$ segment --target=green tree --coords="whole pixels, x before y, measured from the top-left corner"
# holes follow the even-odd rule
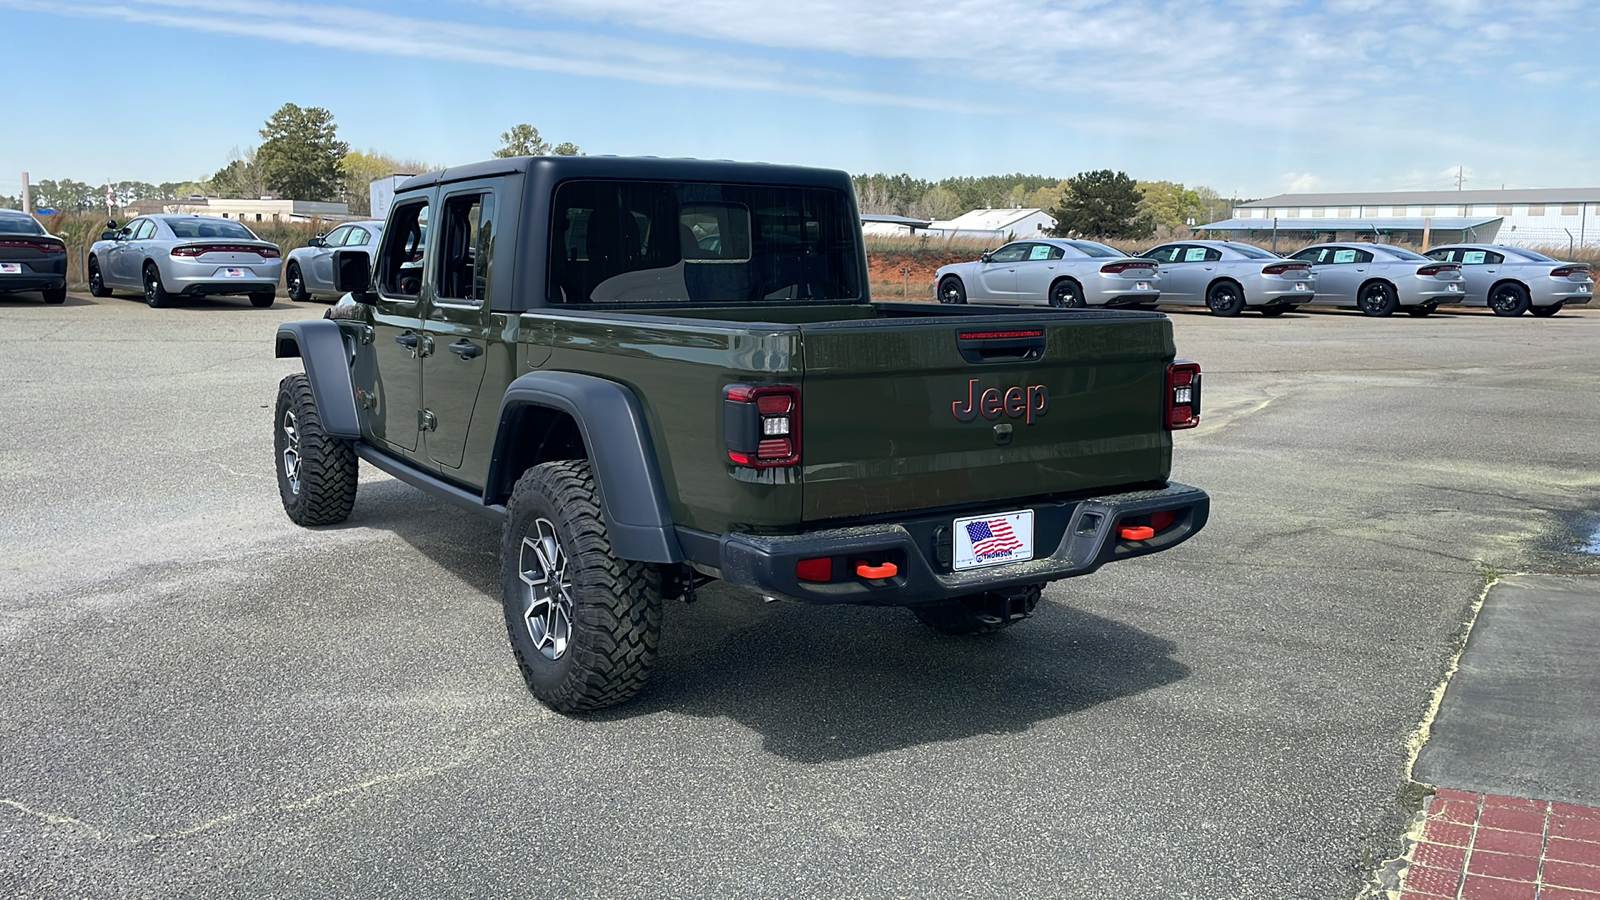
[[[439,168],[416,160],[407,161],[374,151],[353,151],[346,154],[342,161],[342,166],[345,173],[345,200],[352,215],[370,216],[370,185],[373,181],[399,174],[418,174]]]
[[[336,199],[342,192],[343,173],[341,162],[349,150],[348,143],[338,140],[336,123],[328,110],[318,107],[303,108],[288,102],[269,118],[260,132],[263,140],[254,157],[268,190],[290,199],[324,201]]]
[[[105,187],[91,185],[69,179],[57,181],[46,179],[40,181],[32,187],[31,201],[35,210],[50,209],[68,213],[78,213],[97,208],[104,208]]]
[[[266,180],[258,151],[253,147],[244,149],[242,155],[236,148],[229,163],[212,175],[202,187],[205,195],[234,199],[257,199],[268,191]]]
[[[1100,170],[1078,174],[1067,181],[1067,190],[1060,207],[1050,211],[1057,224],[1050,232],[1057,236],[1080,235],[1093,238],[1138,239],[1150,236],[1155,229],[1151,220],[1139,212],[1140,194],[1135,181],[1123,172]]]
[[[16,197],[4,195],[0,195],[0,208],[7,209],[15,209],[20,210],[21,206],[20,197]]]
[[[1141,215],[1151,220],[1155,226],[1175,229],[1185,227],[1191,219],[1197,224],[1205,224],[1199,220],[1204,215],[1205,209],[1198,193],[1181,184],[1168,181],[1153,182],[1138,182],[1138,189],[1140,194],[1139,211]]]
[[[583,155],[577,145],[570,142],[564,142],[556,145],[550,153],[557,156],[576,156]]]
[[[936,185],[927,191],[911,208],[911,214],[917,218],[933,220],[946,220],[954,218],[967,211],[956,193],[947,188]]]
[[[493,153],[496,158],[506,158],[522,156],[545,156],[551,151],[551,144],[542,138],[538,129],[526,123],[515,125],[509,132],[502,133],[501,138],[503,147]]]

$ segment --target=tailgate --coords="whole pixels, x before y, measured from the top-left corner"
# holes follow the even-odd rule
[[[1170,472],[1171,434],[1162,424],[1166,368],[1175,355],[1170,321],[1157,313],[1029,313],[802,324],[804,371],[802,410],[803,518],[811,521],[975,504],[1000,509],[1011,499],[1164,481]]]

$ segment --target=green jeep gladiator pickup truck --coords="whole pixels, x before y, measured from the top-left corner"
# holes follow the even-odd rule
[[[697,586],[716,578],[771,599],[907,607],[929,626],[952,635],[995,631],[1030,615],[1046,583],[1177,545],[1203,528],[1210,506],[1204,491],[1169,481],[1173,432],[1199,422],[1200,368],[1175,359],[1171,322],[1159,313],[870,302],[864,246],[851,182],[845,172],[731,162],[577,157],[501,159],[414,177],[397,191],[378,252],[338,251],[335,284],[347,295],[322,319],[280,325],[275,354],[302,359],[304,370],[281,381],[273,427],[282,504],[297,524],[336,524],[352,512],[361,461],[500,523],[504,611],[513,653],[533,694],[557,711],[592,710],[626,700],[644,687],[657,651],[664,598],[691,599]]]

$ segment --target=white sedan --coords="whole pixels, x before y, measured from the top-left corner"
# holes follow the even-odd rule
[[[1042,239],[1012,242],[993,252],[984,252],[978,261],[941,266],[935,277],[937,299],[944,303],[994,303],[1044,305],[1063,308],[1082,308],[1087,306],[1153,308],[1161,294],[1156,262],[1127,255],[1114,248],[1092,241],[1072,239]]]

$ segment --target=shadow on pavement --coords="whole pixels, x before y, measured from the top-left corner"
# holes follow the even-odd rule
[[[935,634],[903,609],[765,602],[724,585],[703,588],[699,602],[666,604],[660,657],[649,688],[633,702],[583,718],[609,722],[663,713],[731,719],[762,735],[766,751],[800,763],[822,763],[980,735],[1022,732],[1041,722],[1184,679],[1191,668],[1173,659],[1174,643],[1128,625],[1046,600],[1033,618],[997,634],[959,638]],[[467,584],[480,588],[498,617],[498,526],[433,500],[397,481],[363,484],[350,526],[386,529]]]

